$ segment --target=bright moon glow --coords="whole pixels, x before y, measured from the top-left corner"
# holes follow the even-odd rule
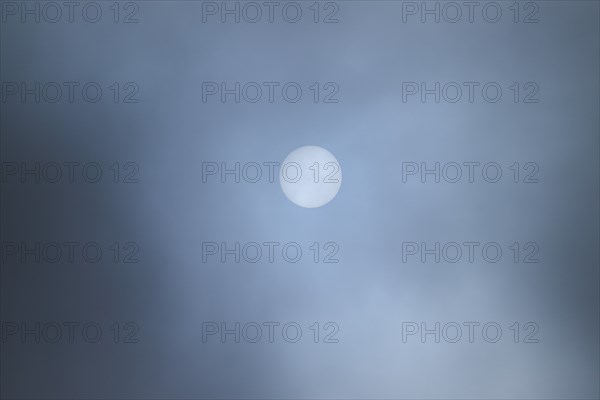
[[[340,165],[334,155],[322,147],[316,146],[303,146],[292,151],[282,163],[280,173],[280,182],[282,190],[286,197],[296,205],[307,208],[315,208],[320,207],[328,203],[337,195],[342,183],[342,173]]]

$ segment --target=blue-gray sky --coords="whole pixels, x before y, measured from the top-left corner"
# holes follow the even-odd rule
[[[221,22],[218,14],[204,17],[202,1],[141,1],[121,6],[116,24],[110,2],[101,1],[102,17],[98,23],[87,23],[77,8],[72,24],[64,16],[56,23],[25,21],[2,8],[0,77],[3,83],[96,82],[104,89],[100,102],[70,101],[24,103],[17,94],[1,102],[1,162],[97,162],[104,167],[100,183],[19,183],[13,177],[2,183],[2,242],[101,242],[106,255],[100,263],[21,263],[17,256],[2,264],[1,321],[5,323],[98,322],[105,332],[100,342],[21,343],[18,334],[1,343],[1,395],[11,398],[599,398],[599,90],[599,3],[594,1],[542,1],[520,4],[517,18],[509,2],[498,2],[503,17],[491,24],[482,17],[483,1],[474,12],[474,21],[422,23],[419,14],[402,17],[408,3],[388,1],[320,2],[319,23],[314,23],[314,2],[297,2],[303,13],[299,23],[288,23],[275,8],[274,22]],[[202,162],[281,162],[294,148],[316,144],[334,153],[345,176],[338,196],[324,207],[304,210],[286,199],[276,182],[202,183]],[[305,253],[300,262],[221,263],[216,256],[202,263],[202,242],[298,242]],[[420,262],[419,256],[402,261],[402,243],[497,242],[503,247],[501,262]],[[297,322],[304,332],[298,344],[263,338],[257,343],[221,343],[217,335],[202,343],[202,323]],[[421,182],[417,176],[402,182],[404,163],[495,162],[502,166],[503,180],[487,184],[479,174],[474,183]],[[464,337],[457,343],[422,341],[417,335],[402,343],[402,323],[497,322],[504,329],[501,341],[489,344],[478,335],[472,344]],[[279,82],[274,102],[221,102],[216,95],[202,102],[202,82]],[[421,101],[418,94],[403,102],[402,83],[480,82],[474,102]],[[139,264],[112,263],[110,247],[114,241],[137,243]],[[114,184],[111,164],[137,163],[139,183]],[[111,324],[137,323],[139,343],[113,343]],[[539,245],[538,264],[513,263],[512,243]],[[336,242],[338,263],[314,263],[309,245]],[[110,86],[118,81],[121,89],[131,81],[138,85],[137,103],[114,103]],[[510,165],[536,163],[538,183],[514,183]],[[337,85],[336,103],[313,102],[312,83],[319,82],[321,101],[328,81]],[[303,88],[303,99],[293,104],[282,99],[279,87],[294,81]],[[481,99],[481,87],[490,81],[502,86],[504,96],[495,104]],[[536,323],[538,343],[522,343],[527,321]],[[322,343],[327,322],[336,322],[338,343]],[[530,82],[538,86],[537,103],[523,103]],[[320,343],[314,343],[310,325],[320,322]],[[511,325],[520,322],[520,343],[514,343]],[[513,102],[513,82],[519,82],[519,102]],[[121,23],[132,11],[139,23]],[[322,23],[333,12],[338,23]],[[528,16],[540,22],[522,23]]]

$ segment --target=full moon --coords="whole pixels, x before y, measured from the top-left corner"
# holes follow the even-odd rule
[[[304,146],[294,150],[286,157],[281,166],[280,175],[280,184],[283,192],[290,201],[299,206],[306,208],[318,208],[330,202],[337,194],[340,189],[342,181],[342,173],[340,165],[334,155],[324,148],[317,146]]]

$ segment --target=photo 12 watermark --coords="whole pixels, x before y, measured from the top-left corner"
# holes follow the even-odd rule
[[[106,21],[116,24],[136,24],[140,22],[140,2],[123,1],[3,1],[0,4],[0,19],[3,24],[58,24],[62,23],[69,24],[75,24],[79,23],[92,24]]]
[[[109,102],[123,104],[135,104],[140,102],[140,87],[136,82],[130,81],[123,82],[115,81],[108,83],[101,83],[93,81],[50,81],[46,82],[34,81],[2,81],[0,98],[2,103],[39,104],[68,104],[81,103],[90,104],[104,102]]]
[[[330,264],[336,264],[340,262],[339,256],[340,248],[339,244],[334,241],[305,243],[303,244],[293,241],[286,242],[274,241],[226,242],[209,241],[211,242],[202,242],[201,246],[202,250],[202,263],[249,263],[253,264],[260,263],[266,263],[270,264],[283,262],[294,264],[304,260],[310,262],[317,264],[321,263]]]
[[[139,333],[140,327],[137,323],[129,321],[104,323],[95,321],[2,321],[1,326],[1,343],[6,344],[19,344],[23,345],[32,344],[94,344],[104,342],[118,344],[136,344],[140,342]]]
[[[104,182],[116,184],[136,184],[140,182],[140,167],[138,163],[133,161],[118,162],[78,161],[47,161],[43,162],[37,161],[2,161],[0,165],[0,180],[2,184],[96,184]]]
[[[110,242],[88,241],[72,241],[1,241],[0,246],[0,258],[5,266],[20,264],[96,264],[104,261],[115,264],[136,264],[140,262],[140,245],[134,241],[118,241]]]
[[[202,343],[267,343],[271,344],[280,343],[288,343],[293,344],[301,342],[305,342],[319,344],[335,344],[339,343],[338,335],[340,328],[336,322],[327,322],[323,323],[315,322],[307,324],[291,321],[267,321],[255,322],[257,321],[245,322],[236,321],[228,322],[211,322],[202,322]]]
[[[402,343],[416,342],[427,343],[479,343],[497,343],[501,341],[509,341],[515,343],[535,344],[539,342],[538,334],[540,330],[539,325],[535,322],[527,322],[523,323],[515,322],[509,325],[504,325],[500,323],[492,321],[480,322],[469,322],[402,322]]]
[[[327,1],[220,1],[202,1],[202,23],[241,24],[255,24],[259,23],[272,24],[276,23],[285,24],[294,24],[304,21],[311,22],[315,24],[337,24],[340,20],[340,2]]]

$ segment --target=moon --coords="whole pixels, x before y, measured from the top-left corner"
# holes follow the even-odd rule
[[[292,151],[282,163],[279,176],[281,188],[286,197],[293,203],[303,208],[317,208],[325,205],[335,198],[340,189],[342,181],[342,173],[340,165],[335,156],[327,150],[318,146],[303,146]]]

